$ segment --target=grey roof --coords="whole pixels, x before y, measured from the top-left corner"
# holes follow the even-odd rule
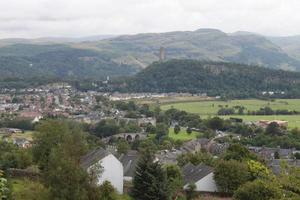
[[[119,159],[123,166],[124,174],[124,176],[131,177],[135,176],[134,175],[137,163],[138,163],[139,155],[137,151],[130,151],[126,154],[123,154]]]
[[[282,162],[286,162],[288,165],[296,167],[300,167],[300,160],[288,159],[282,159],[284,160],[278,159],[273,159],[275,160],[271,160],[268,164],[269,166],[272,170],[275,175],[279,175],[281,172],[281,164]]]
[[[98,149],[92,151],[86,155],[82,157],[80,161],[80,165],[85,169],[89,168],[91,166],[100,160],[101,160],[105,157],[111,154],[111,153],[106,150],[102,148]]]
[[[203,178],[212,172],[213,172],[213,168],[206,165],[200,164],[196,166],[190,163],[188,163],[182,168],[182,172],[184,179],[184,184],[193,183],[195,183]]]

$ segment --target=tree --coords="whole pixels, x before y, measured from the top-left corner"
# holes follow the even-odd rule
[[[50,159],[48,169],[44,172],[43,177],[43,181],[45,182],[46,186],[50,188],[50,193],[51,199],[64,200],[75,200],[73,199],[87,200],[88,194],[87,190],[88,180],[88,175],[86,171],[78,164],[78,162],[73,159],[68,155],[62,147],[53,150],[50,155]]]
[[[169,128],[166,124],[162,123],[157,123],[156,128],[156,139],[159,139],[157,140],[162,141],[163,138],[167,136],[169,132]]]
[[[127,141],[123,139],[120,139],[117,144],[117,152],[120,154],[126,154],[130,148],[130,147]]]
[[[195,193],[196,187],[197,186],[193,183],[190,183],[187,188],[186,193],[187,200],[191,200],[195,198],[196,196],[196,191]]]
[[[105,181],[99,188],[101,196],[100,199],[103,200],[117,200],[117,195],[115,189],[111,184],[109,181]]]
[[[177,134],[179,133],[181,129],[179,125],[175,125],[174,129],[174,133]]]
[[[168,165],[164,167],[166,168],[165,169],[167,177],[168,187],[169,193],[172,198],[173,196],[175,200],[177,196],[178,196],[180,191],[182,190],[183,186],[183,177],[181,171],[181,169],[176,165]]]
[[[49,159],[52,149],[56,148],[63,140],[64,136],[69,133],[68,124],[64,122],[56,120],[50,120],[42,123],[36,128],[37,133],[35,135],[34,133],[33,148],[33,155],[34,161],[38,164],[41,169],[45,169],[47,166],[50,159]]]
[[[258,179],[252,182],[248,182],[243,185],[235,192],[234,196],[233,196],[235,200],[266,200],[281,199],[282,197],[282,192],[277,184],[273,182],[269,182]]]
[[[280,159],[280,155],[278,151],[275,151],[274,154],[274,159]]]
[[[34,148],[35,158],[42,171],[42,179],[45,185],[49,188],[51,199],[64,200],[71,200],[78,199],[83,200],[88,199],[91,186],[90,177],[86,170],[83,169],[80,165],[80,159],[86,152],[86,148],[87,146],[85,137],[80,128],[74,124],[52,120],[44,122],[38,129],[38,133],[34,139]],[[94,199],[100,199],[98,197]]]
[[[190,134],[192,133],[192,130],[189,126],[186,130],[187,133]]]
[[[135,200],[167,200],[169,197],[167,182],[167,177],[165,172],[161,166],[158,162],[154,162],[154,156],[151,152],[146,150],[143,153],[138,162],[133,182],[132,196],[133,196]]]
[[[257,156],[253,153],[251,152],[245,147],[239,144],[231,144],[223,156],[223,159],[226,160],[231,160],[231,159],[239,161],[246,160],[257,160]]]
[[[3,173],[0,169],[0,199],[2,200],[2,199],[4,200],[8,198],[9,190],[8,184],[7,182],[7,178],[6,180],[3,176]]]
[[[229,160],[231,161],[220,161],[216,167],[215,166],[214,178],[221,193],[222,192],[232,194],[243,184],[250,180],[250,173],[249,173],[247,164],[239,162],[234,160]]]
[[[207,124],[209,128],[213,129],[214,130],[222,130],[224,126],[224,120],[218,117],[214,117],[210,119],[209,118]]]
[[[187,164],[187,163],[191,163],[195,165],[200,165],[198,164],[204,163],[206,165],[212,166],[214,161],[212,155],[207,153],[203,151],[199,151],[201,152],[192,153],[188,153],[182,154],[177,157],[178,164],[179,166],[183,166]]]
[[[247,162],[251,178],[254,180],[258,178],[263,179],[270,179],[274,178],[267,167],[261,163],[253,160],[251,160]]]
[[[278,123],[274,122],[271,122],[267,127],[265,131],[267,135],[268,134],[273,136],[278,135],[282,135],[282,132]]]
[[[114,135],[118,133],[119,133],[119,127],[114,120],[101,120],[96,126],[94,131],[97,136],[103,138],[101,137],[106,137]]]

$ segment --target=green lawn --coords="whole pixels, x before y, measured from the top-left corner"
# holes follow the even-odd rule
[[[175,140],[178,140],[185,141],[197,138],[198,134],[199,135],[201,134],[198,132],[194,132],[194,131],[190,134],[187,133],[185,129],[181,129],[181,131],[177,134],[174,133],[174,128],[169,128],[169,137]]]
[[[220,106],[226,106],[230,107],[237,106],[244,106],[246,109],[245,113],[249,110],[252,111],[260,109],[262,107],[268,106],[275,110],[279,109],[283,109],[300,111],[300,99],[278,99],[274,101],[268,101],[252,99],[250,100],[243,100],[221,101],[204,101],[194,102],[178,103],[162,105],[161,108],[164,110],[166,110],[173,107],[180,110],[184,110],[188,112],[193,113],[199,114],[203,118],[211,116],[215,116],[220,108]],[[264,119],[267,120],[274,119],[281,120],[285,120],[289,122],[289,127],[291,128],[296,127],[300,127],[300,115],[283,115],[261,116],[243,115],[239,116],[234,114],[234,117],[238,117],[244,119],[244,121],[255,121]],[[226,116],[226,118],[233,117],[231,116]]]

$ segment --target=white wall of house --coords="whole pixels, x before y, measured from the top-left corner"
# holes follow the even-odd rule
[[[214,180],[214,176],[213,172],[204,177],[200,180],[195,183],[196,187],[196,189],[195,190],[199,192],[216,192],[218,191],[216,183]],[[187,189],[188,185],[188,184],[184,186],[184,189]]]
[[[98,183],[100,186],[103,182],[108,181],[112,184],[118,192],[118,193],[123,194],[123,166],[121,162],[114,156],[111,154],[99,161],[103,169],[101,170],[103,171],[101,176],[98,181]]]

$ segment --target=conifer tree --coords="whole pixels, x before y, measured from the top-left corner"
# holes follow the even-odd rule
[[[135,176],[133,180],[133,189],[132,193],[135,200],[167,200],[169,197],[168,193],[167,180],[166,174],[162,167],[158,162],[154,162],[154,155],[149,150],[145,150],[138,163],[136,170]]]

